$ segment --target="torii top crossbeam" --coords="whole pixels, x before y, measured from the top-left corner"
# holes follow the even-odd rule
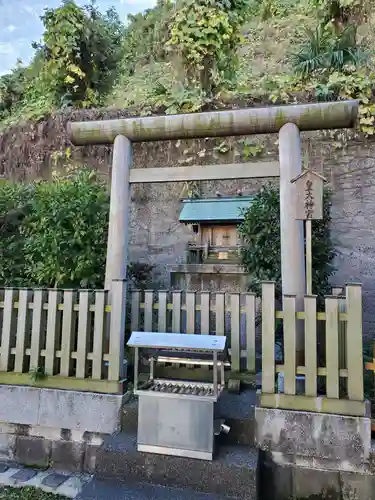
[[[217,137],[273,133],[277,133],[284,124],[293,123],[302,131],[325,129],[352,128],[356,122],[359,101],[353,100],[326,103],[274,106],[263,108],[249,108],[245,109],[163,116],[143,117],[81,122],[69,122],[67,127],[69,138],[74,145],[99,144],[112,144],[117,135],[123,135],[133,142],[152,141],[175,139]]]

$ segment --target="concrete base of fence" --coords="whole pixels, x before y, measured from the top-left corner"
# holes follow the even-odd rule
[[[371,454],[371,419],[364,417],[350,417],[339,415],[261,408],[256,408],[256,441],[259,448],[264,451],[269,453],[275,463],[282,466],[293,465],[302,467],[332,471],[343,471],[361,473],[366,473],[370,471]]]
[[[76,471],[81,470],[89,472],[94,471],[96,452],[105,437],[119,430],[121,426],[121,408],[126,396],[26,387],[1,385],[0,390],[0,459],[7,460],[15,460],[20,463],[32,466],[62,468]]]

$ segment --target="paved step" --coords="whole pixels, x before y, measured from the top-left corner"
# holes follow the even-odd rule
[[[238,394],[232,394],[224,391],[219,400],[215,408],[216,418],[223,418],[231,428],[229,434],[220,436],[221,442],[224,444],[254,445],[254,417],[256,398],[256,390],[246,390]],[[123,406],[122,417],[122,431],[126,433],[137,433],[138,400],[134,398]]]
[[[97,453],[96,468],[96,477],[103,479],[115,479],[125,481],[129,484],[146,483],[157,485],[184,488],[206,493],[222,494],[242,500],[256,500],[256,486],[258,455],[257,450],[249,446],[219,446],[217,456],[212,462],[208,461],[163,455],[138,452],[136,448],[136,434],[119,433],[108,438]]]
[[[109,481],[93,479],[83,490],[76,500],[231,500],[230,497],[225,497],[221,495],[202,493],[198,493],[191,490],[183,489],[185,490],[175,488],[145,484],[139,484],[130,486],[118,481]]]
[[[0,486],[25,487],[35,488],[40,490],[69,498],[75,499],[92,477],[87,474],[80,473],[74,474],[62,471],[57,471],[53,469],[41,470],[23,466],[13,462],[10,461],[6,462],[0,462]]]

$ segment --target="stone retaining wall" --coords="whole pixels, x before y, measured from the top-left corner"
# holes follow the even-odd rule
[[[256,443],[260,450],[260,485],[262,497],[268,500],[288,500],[292,498],[308,498],[338,500],[373,500],[375,496],[375,456],[371,446],[371,419],[366,417],[352,417],[276,409],[256,408],[255,414],[256,422]]]
[[[27,387],[0,385],[0,460],[14,460],[25,465],[44,468],[51,467],[64,470],[94,472],[96,452],[105,437],[121,429],[121,409],[124,398],[123,396]]]

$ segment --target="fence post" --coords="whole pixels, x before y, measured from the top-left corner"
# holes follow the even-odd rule
[[[326,384],[326,392],[328,398],[339,398],[339,329],[338,325],[339,321],[339,317],[338,298],[331,296],[325,298],[326,320],[326,363],[327,367]]]
[[[167,306],[168,292],[162,291],[160,291],[158,295],[158,302],[159,306],[158,315],[158,332],[167,332]]]
[[[69,376],[72,363],[71,354],[75,339],[75,321],[74,306],[77,301],[77,293],[73,290],[64,290],[63,299],[62,328],[61,354],[60,375],[65,377]]]
[[[1,347],[0,367],[0,371],[8,371],[10,358],[11,340],[12,332],[15,325],[14,301],[15,301],[17,292],[16,290],[9,288],[5,290],[4,301],[4,307],[2,324]]]
[[[46,341],[45,371],[46,375],[54,375],[54,371],[56,363],[55,352],[56,354],[57,331],[59,323],[60,312],[58,310],[58,306],[61,299],[61,291],[56,289],[48,289],[48,307],[47,318]]]
[[[144,331],[147,332],[153,332],[153,316],[154,292],[151,290],[147,290],[146,292],[145,290],[144,307]]]
[[[296,393],[296,297],[293,295],[283,295],[283,310],[284,326],[283,330],[284,338],[284,394],[295,395]]]
[[[306,396],[316,397],[317,393],[317,368],[318,364],[317,357],[317,296],[305,296],[304,302],[305,320],[305,365],[306,369],[305,378],[305,392]]]
[[[362,401],[364,397],[363,366],[362,327],[362,300],[361,285],[351,285],[346,286],[347,314],[347,351],[348,385],[348,396],[350,400]]]
[[[196,329],[196,293],[194,292],[187,292],[185,297],[186,311],[186,333],[189,334],[194,334]]]
[[[230,306],[231,322],[230,335],[231,357],[231,368],[232,372],[240,372],[240,353],[241,355],[240,346],[240,321],[241,317],[240,306],[240,294],[234,293],[230,295]]]
[[[111,295],[111,305],[109,351],[108,381],[118,381],[124,378],[125,329],[126,311],[126,280],[112,280]]]
[[[28,305],[30,298],[31,294],[30,290],[26,289],[21,289],[19,292],[19,303],[17,319],[16,342],[16,351],[14,369],[15,372],[22,373],[24,369],[25,361],[25,348],[27,343],[27,338],[25,338],[29,335],[28,326],[29,314]]]
[[[140,314],[140,305],[141,299],[139,290],[135,290],[130,292],[131,296],[131,331],[135,331],[139,330]]]
[[[200,295],[200,304],[201,308],[200,313],[201,326],[200,328],[201,334],[210,334],[210,313],[211,297],[209,292],[201,292]]]
[[[85,378],[87,374],[87,359],[90,322],[89,324],[90,312],[90,290],[81,290],[79,293],[79,302],[78,325],[77,351],[76,374],[76,378]]]
[[[172,295],[172,332],[175,333],[181,333],[181,291],[175,291]]]
[[[215,334],[218,335],[225,335],[225,294],[223,293],[216,293],[215,296]]]
[[[262,392],[274,394],[275,390],[275,284],[272,282],[262,283]]]
[[[34,290],[32,317],[31,342],[30,365],[30,370],[37,370],[40,365],[41,350],[41,346],[45,337],[46,316],[43,307],[46,298],[46,294],[45,290],[41,289],[42,290]]]
[[[245,297],[246,319],[246,356],[247,360],[246,363],[246,369],[252,373],[256,373],[256,334],[255,327],[256,305],[256,297],[254,293],[248,293]]]
[[[339,321],[339,358],[340,368],[344,369],[347,368],[346,333],[346,321]],[[339,313],[346,313],[346,306],[345,293],[342,287],[332,287],[332,295],[338,297],[339,297]]]

